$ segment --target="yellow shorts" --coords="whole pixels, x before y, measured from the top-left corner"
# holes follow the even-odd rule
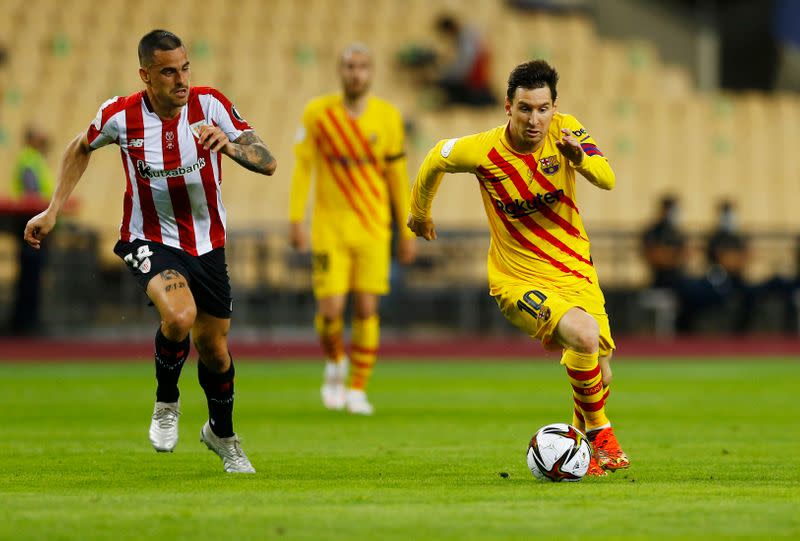
[[[347,242],[337,239],[328,238],[323,241],[312,242],[312,282],[315,298],[321,298],[346,294],[353,291],[383,295],[389,293],[389,276],[391,256],[390,242],[377,242],[373,239],[366,239],[360,242]]]
[[[605,309],[605,298],[599,286],[593,284],[581,290],[574,291],[554,290],[535,288],[528,284],[518,283],[507,283],[496,288],[501,292],[494,297],[502,312],[509,321],[535,339],[547,344],[553,341],[557,324],[570,308],[576,307],[581,308],[594,317],[598,323],[600,333],[599,348],[601,357],[610,354],[616,347],[611,335],[609,319]]]

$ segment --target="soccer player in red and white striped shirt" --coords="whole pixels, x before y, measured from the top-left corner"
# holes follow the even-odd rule
[[[232,305],[224,250],[226,213],[221,198],[221,174],[223,153],[248,170],[272,176],[277,162],[259,137],[223,94],[210,87],[190,87],[190,65],[185,48],[176,34],[156,29],[143,37],[139,44],[140,76],[146,89],[126,97],[115,97],[105,102],[87,131],[79,134],[65,149],[54,195],[48,209],[28,221],[23,238],[36,249],[55,225],[56,217],[83,174],[94,150],[113,142],[119,146],[126,183],[119,240],[114,250],[125,262],[159,312],[161,323],[155,337],[156,401],[150,429],[150,441],[158,452],[171,452],[177,443],[179,407],[178,377],[190,350],[190,332],[199,355],[198,374],[208,402],[209,420],[201,430],[201,440],[222,458],[226,472],[251,473],[255,471],[242,450],[232,424],[234,368],[227,341]]]

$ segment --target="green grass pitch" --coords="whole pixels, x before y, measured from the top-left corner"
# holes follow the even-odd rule
[[[749,361],[617,361],[608,412],[633,467],[605,478],[558,484],[535,481],[527,469],[524,456],[529,438],[540,425],[569,420],[571,390],[557,362],[386,362],[378,366],[371,393],[378,415],[364,419],[322,410],[318,395],[322,363],[238,363],[235,426],[258,473],[253,476],[233,476],[222,473],[220,460],[197,441],[206,410],[193,363],[187,363],[181,383],[183,408],[178,447],[173,454],[155,454],[146,436],[155,388],[150,364],[0,364],[0,540],[308,539],[444,540],[503,539],[752,539],[800,537],[799,361],[754,359]]]

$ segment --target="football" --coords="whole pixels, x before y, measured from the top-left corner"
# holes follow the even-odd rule
[[[588,469],[591,455],[591,447],[585,435],[575,427],[564,423],[553,423],[539,429],[530,441],[527,453],[527,463],[532,473],[537,479],[544,480],[548,479],[554,482],[565,481],[575,482],[583,478]]]

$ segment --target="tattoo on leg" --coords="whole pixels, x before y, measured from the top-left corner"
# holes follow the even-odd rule
[[[176,271],[169,269],[165,270],[160,273],[161,278],[167,281],[175,279],[180,279],[182,276]]]
[[[169,292],[178,290],[179,289],[186,288],[187,286],[186,282],[184,281],[179,281],[179,282],[172,284],[168,284],[165,288],[165,292]]]

